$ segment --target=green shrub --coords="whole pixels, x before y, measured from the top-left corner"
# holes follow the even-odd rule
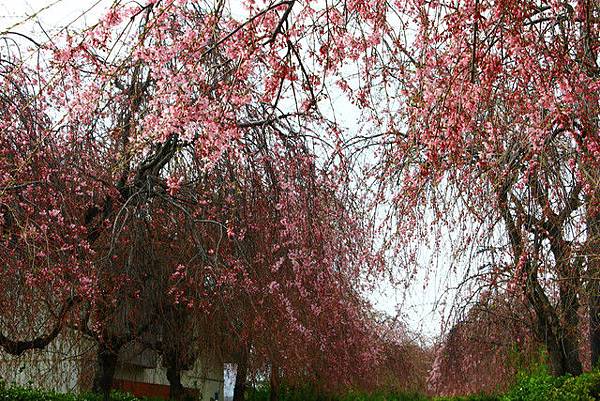
[[[529,376],[521,376],[514,387],[501,399],[505,401],[600,401],[600,373],[599,371],[585,373],[576,377],[566,376],[554,377],[545,372]]]
[[[102,396],[98,394],[88,393],[77,394],[73,393],[61,393],[25,387],[15,386],[8,386],[0,381],[0,401],[102,401]],[[113,391],[111,394],[111,401],[159,401],[158,399],[146,398],[139,399],[128,393]]]

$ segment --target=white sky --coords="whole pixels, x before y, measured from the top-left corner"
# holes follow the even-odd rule
[[[112,2],[112,0],[0,0],[0,33],[8,30],[30,35],[39,41],[44,42],[45,35],[41,28],[51,36],[57,35],[61,27],[68,26],[74,29],[92,24]],[[434,303],[447,284],[442,277],[431,277],[429,286],[422,288],[425,281],[425,272],[420,272],[408,296],[403,301],[399,291],[397,291],[388,284],[382,284],[380,290],[371,295],[371,299],[377,308],[394,316],[399,311],[404,319],[408,322],[411,329],[420,334],[429,338],[439,334],[442,317],[432,311]],[[337,120],[350,129],[356,126],[356,122],[349,119],[357,115],[353,108],[343,96],[337,96],[335,103]]]

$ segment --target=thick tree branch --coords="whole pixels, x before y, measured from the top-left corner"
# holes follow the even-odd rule
[[[55,339],[60,333],[63,327],[66,317],[73,307],[81,302],[81,298],[76,296],[68,299],[61,309],[58,315],[57,320],[53,328],[48,333],[29,340],[14,340],[9,338],[4,334],[0,332],[0,347],[2,347],[4,351],[12,355],[18,356],[24,353],[25,351],[35,349],[43,349]]]

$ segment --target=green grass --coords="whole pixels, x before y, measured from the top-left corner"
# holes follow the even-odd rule
[[[281,389],[279,401],[428,401],[431,399],[421,394],[399,393],[372,393],[352,392],[342,395],[329,395],[317,392],[309,387],[299,389]],[[248,392],[246,397],[247,401],[269,401],[269,391],[268,387],[260,387]]]
[[[302,389],[282,389],[279,401],[506,401],[499,396],[489,395],[473,395],[462,397],[436,397],[432,398],[418,393],[387,393],[383,392],[377,393],[373,393],[351,392],[340,396],[327,395],[321,394],[309,388]],[[269,391],[268,387],[259,387],[258,389],[250,390],[247,394],[246,401],[269,401]]]

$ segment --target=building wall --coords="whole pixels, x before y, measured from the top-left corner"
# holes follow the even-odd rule
[[[95,364],[95,346],[93,342],[70,333],[59,337],[44,350],[33,350],[16,357],[0,351],[0,379],[8,383],[43,388],[61,392],[74,392],[90,390],[93,377]],[[168,382],[165,369],[161,364],[160,357],[156,357],[150,367],[127,363],[120,363],[115,373],[115,386],[138,395],[157,396],[165,399],[168,394]],[[182,384],[187,388],[196,390],[199,401],[223,400],[224,369],[222,363],[197,360],[192,369],[182,372]]]
[[[83,364],[82,360],[89,352],[93,352],[93,343],[73,336],[60,336],[45,349],[28,351],[19,356],[14,356],[0,351],[0,378],[6,382],[26,386],[39,387],[61,392],[78,391],[81,376],[85,374],[85,370],[90,369]]]
[[[162,396],[166,387],[167,394],[169,383],[166,376],[166,369],[162,367],[159,359],[157,368],[148,368],[126,364],[119,365],[114,377],[121,382],[120,384],[124,390],[128,390],[128,386],[136,386],[131,392],[137,395],[149,395]],[[182,384],[185,388],[197,390],[198,400],[203,401],[217,400],[221,401],[224,399],[223,388],[224,380],[222,363],[214,362],[210,363],[197,360],[192,369],[182,372]],[[137,385],[132,383],[154,384],[163,387],[152,387]],[[156,394],[147,394],[148,391],[152,391]]]

